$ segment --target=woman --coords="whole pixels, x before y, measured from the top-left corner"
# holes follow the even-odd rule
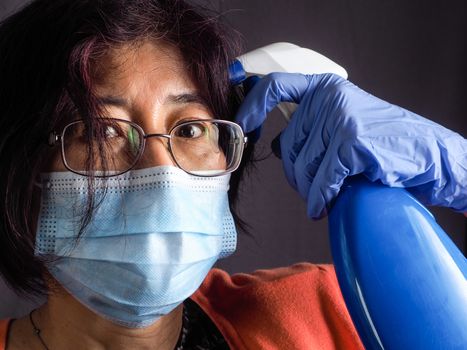
[[[217,22],[203,16],[181,1],[62,1],[35,1],[7,20],[1,27],[1,52],[11,51],[2,58],[2,101],[2,121],[6,132],[1,152],[3,182],[2,274],[15,290],[25,293],[48,293],[48,302],[24,317],[9,323],[6,349],[78,349],[120,348],[151,349],[240,347],[241,342],[253,347],[246,330],[233,342],[218,329],[230,324],[224,321],[215,326],[205,312],[213,314],[219,310],[204,302],[204,313],[196,303],[188,301],[183,309],[182,302],[196,291],[216,259],[234,250],[235,231],[227,200],[228,174],[237,168],[244,145],[243,135],[238,126],[213,119],[232,119],[239,100],[227,77],[228,65],[238,53],[233,37],[227,38]],[[340,298],[332,272],[312,269],[330,281],[330,305],[337,305],[345,332],[340,338],[358,345],[359,341]],[[199,303],[215,290],[214,286],[230,278],[219,272],[198,295]],[[243,166],[232,175],[230,195],[232,204]],[[209,301],[219,302],[218,296],[210,296]],[[243,164],[248,163],[248,153],[243,156]],[[236,323],[246,326],[244,318]],[[229,298],[240,297],[232,292]]]
[[[227,255],[235,248],[235,233],[230,206],[234,203],[239,181],[254,148],[249,145],[240,165],[245,139],[239,126],[231,122],[238,108],[239,97],[228,81],[228,65],[239,52],[232,36],[227,36],[217,22],[179,0],[100,1],[36,1],[5,21],[0,29],[1,107],[4,134],[0,151],[2,184],[1,272],[16,291],[26,293],[47,293],[47,303],[20,319],[3,321],[0,327],[6,349],[111,349],[336,348],[363,348],[340,295],[332,267],[300,264],[290,268],[233,276],[211,268],[217,258]],[[238,118],[245,130],[251,131],[259,123],[241,109]],[[271,80],[281,83],[283,78],[271,76],[260,91],[267,91]],[[262,93],[252,92],[252,100]],[[280,147],[288,146],[285,137]],[[321,206],[315,216],[323,215]]]

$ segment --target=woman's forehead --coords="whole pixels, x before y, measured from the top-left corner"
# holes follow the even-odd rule
[[[135,79],[144,77],[146,79],[159,79],[162,81],[169,79],[176,80],[181,80],[192,85],[185,62],[179,49],[172,45],[162,42],[154,42],[150,40],[136,43],[131,43],[109,48],[97,59],[92,64],[92,77],[95,87],[100,87],[112,85],[129,85],[133,83]]]

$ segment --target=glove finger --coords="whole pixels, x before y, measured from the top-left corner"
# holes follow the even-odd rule
[[[336,111],[339,105],[336,101],[342,100],[339,91],[349,84],[346,80],[332,74],[310,75],[310,82],[307,93],[303,97],[301,102],[286,128],[282,131],[280,145],[284,171],[291,186],[299,191],[302,197],[306,198],[309,186],[323,157],[332,137],[337,131],[335,127],[336,119],[343,114]],[[301,171],[297,171],[297,167],[301,167]]]
[[[314,219],[318,219],[327,215],[345,180],[349,176],[364,174],[367,178],[372,169],[377,169],[378,165],[377,161],[370,153],[366,145],[361,143],[356,137],[351,137],[340,144],[333,143],[327,148],[325,152],[308,189],[302,189],[302,191],[307,190],[307,213],[310,218]],[[303,172],[298,166],[296,171]],[[370,178],[373,182],[375,180]]]
[[[350,169],[344,164],[340,160],[335,151],[326,153],[309,187],[307,195],[307,215],[312,219],[316,220],[322,218],[327,215],[334,200],[337,197],[346,177],[350,175]]]
[[[326,145],[320,137],[315,136],[314,133],[309,134],[299,152],[296,156],[294,162],[292,157],[290,156],[294,154],[290,151],[288,159],[283,159],[285,165],[288,161],[290,164],[285,168],[294,170],[292,174],[285,174],[292,177],[289,179],[293,181],[294,187],[305,200],[308,198],[309,189],[321,165],[328,146]]]
[[[245,98],[236,115],[235,120],[242,128],[244,132],[248,133],[256,129],[263,124],[269,112],[281,102],[292,102],[299,103],[307,90],[309,85],[309,76],[299,74],[281,73],[273,73],[266,76],[257,83],[254,86]]]

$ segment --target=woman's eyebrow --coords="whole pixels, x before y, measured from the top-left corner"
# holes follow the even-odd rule
[[[98,97],[96,101],[102,105],[107,105],[119,107],[128,107],[130,102],[126,99],[118,96],[104,96],[102,97]]]
[[[206,100],[196,93],[184,93],[180,94],[172,94],[168,95],[164,101],[164,103],[182,104],[193,103],[197,103],[202,105],[207,106]],[[128,107],[130,104],[128,100],[122,97],[116,96],[110,96],[106,96],[100,97],[96,100],[103,105],[108,105],[118,107]]]
[[[185,104],[190,103],[196,103],[200,104],[204,106],[208,106],[206,100],[196,93],[182,93],[184,94],[179,94],[173,95],[175,94],[168,95],[165,101],[165,103]]]

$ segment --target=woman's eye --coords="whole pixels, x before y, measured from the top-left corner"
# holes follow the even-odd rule
[[[104,137],[107,138],[111,138],[119,136],[119,132],[117,131],[115,127],[111,126],[107,126],[104,131]]]
[[[99,125],[97,132],[95,136],[99,136],[101,139],[109,141],[116,138],[123,137],[125,136],[125,134],[121,127],[118,125],[101,125],[100,127]]]
[[[196,124],[189,124],[180,126],[177,130],[175,134],[175,136],[183,138],[198,138],[204,135],[206,131],[206,129],[204,125],[200,123]]]
[[[122,137],[124,135],[121,130],[118,126],[108,125],[101,125],[96,128],[92,130],[93,131],[83,127],[81,131],[77,132],[83,140],[84,141],[89,139],[96,140],[105,140],[109,141],[118,137]]]

